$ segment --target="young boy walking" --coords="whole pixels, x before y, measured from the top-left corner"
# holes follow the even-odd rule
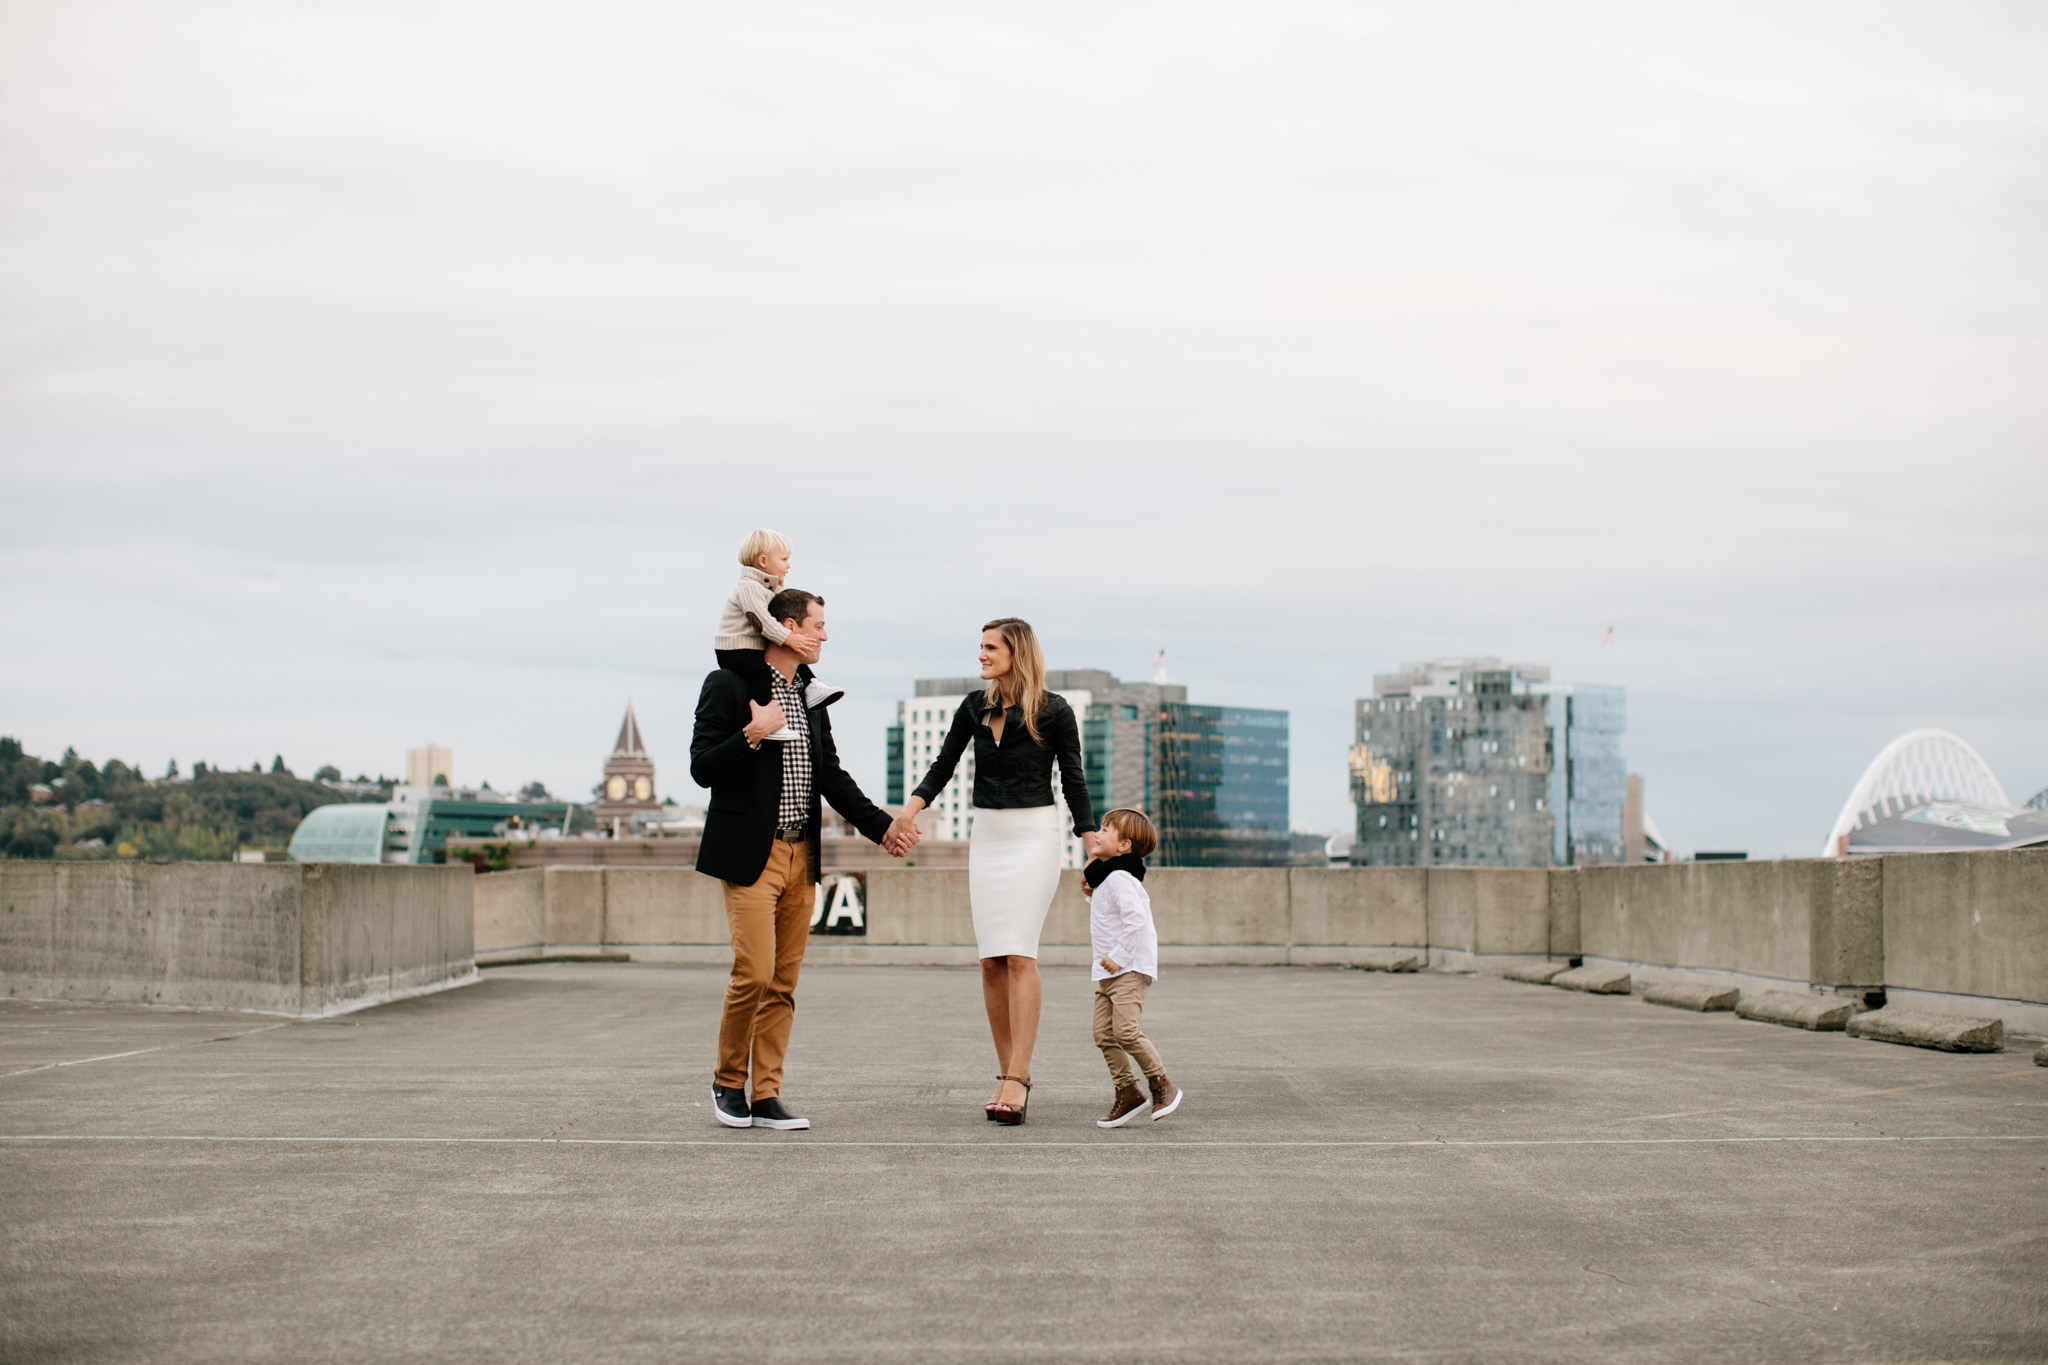
[[[1136,809],[1119,808],[1102,815],[1094,858],[1084,870],[1084,892],[1089,898],[1094,983],[1094,1040],[1101,1049],[1115,1085],[1114,1105],[1097,1126],[1114,1129],[1147,1114],[1161,1120],[1179,1108],[1183,1092],[1166,1077],[1163,1060],[1138,1025],[1145,997],[1157,977],[1157,939],[1148,895],[1142,884],[1146,871],[1143,859],[1156,848],[1156,834],[1149,819]],[[1149,1098],[1139,1087],[1133,1061],[1149,1082]]]

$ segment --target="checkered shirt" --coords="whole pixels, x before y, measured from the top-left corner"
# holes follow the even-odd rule
[[[809,747],[809,723],[801,688],[795,680],[785,680],[780,671],[770,665],[772,698],[780,704],[789,727],[797,733],[798,738],[777,743],[782,752],[782,786],[777,816],[777,826],[799,825],[807,821],[813,781],[812,763]]]

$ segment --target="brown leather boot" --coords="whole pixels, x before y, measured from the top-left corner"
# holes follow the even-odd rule
[[[1136,1085],[1121,1085],[1116,1091],[1113,1106],[1108,1115],[1098,1121],[1098,1126],[1106,1128],[1119,1127],[1147,1112],[1152,1103]]]
[[[1151,1092],[1152,1117],[1155,1121],[1166,1117],[1175,1111],[1181,1103],[1184,1092],[1163,1075],[1148,1078]]]

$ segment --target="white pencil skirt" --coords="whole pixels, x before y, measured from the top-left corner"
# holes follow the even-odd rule
[[[979,958],[1019,955],[1037,959],[1042,927],[1058,885],[1061,859],[1059,807],[1051,805],[1016,809],[975,809],[969,851],[969,890]]]

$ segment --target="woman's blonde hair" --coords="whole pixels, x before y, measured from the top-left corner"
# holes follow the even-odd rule
[[[1008,691],[1012,701],[1020,707],[1026,732],[1035,744],[1043,743],[1038,727],[1038,716],[1047,695],[1044,683],[1045,668],[1043,654],[1032,627],[1021,618],[1000,618],[984,624],[983,631],[997,630],[1012,656],[1011,671],[1007,676],[1010,686],[1004,689],[1005,677],[990,678],[985,694],[988,707],[994,710],[1004,708],[1004,691]]]
[[[771,529],[757,529],[749,534],[739,549],[738,558],[742,565],[753,567],[761,556],[771,553],[787,555],[792,553],[793,548],[789,538]]]

